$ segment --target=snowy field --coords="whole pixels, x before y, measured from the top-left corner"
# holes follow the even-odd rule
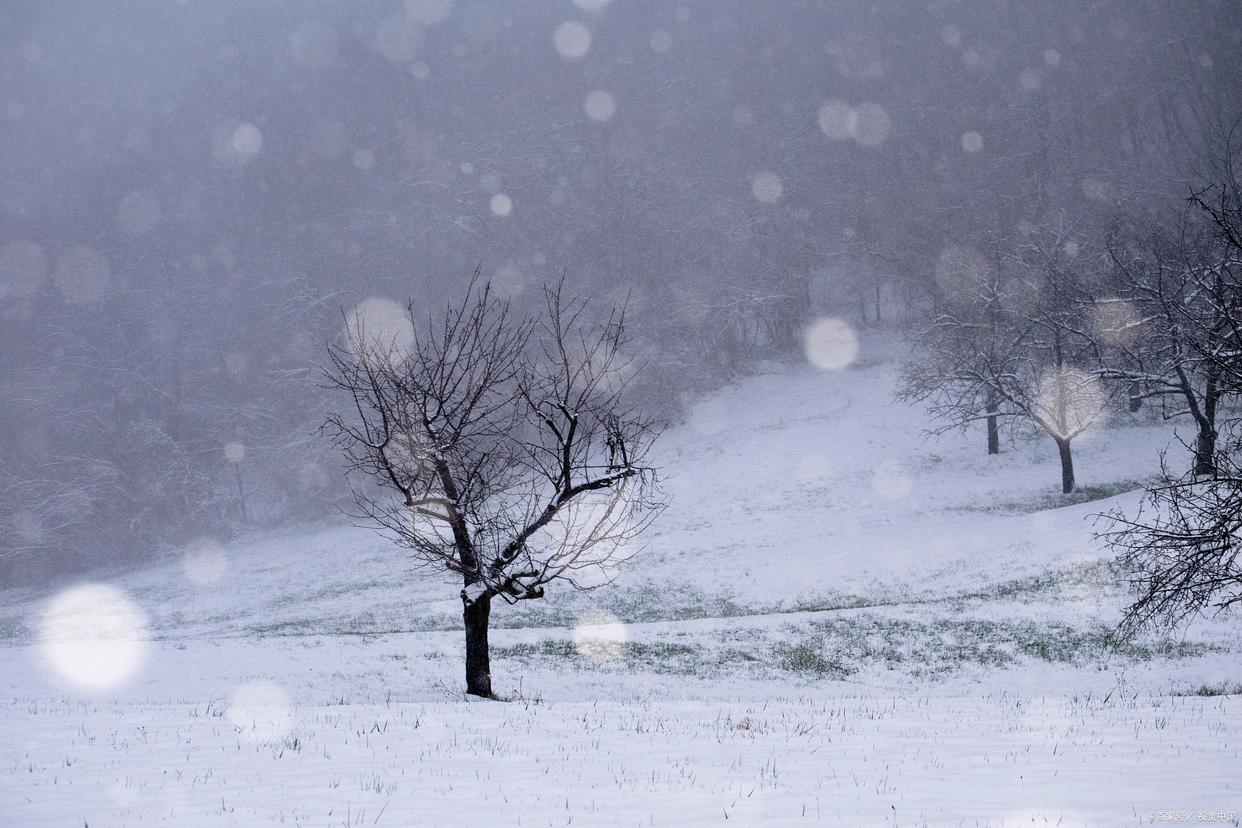
[[[1155,812],[1237,808],[1239,732],[1236,701],[1158,697],[1066,698],[959,698],[842,696],[745,703],[598,701],[507,704],[400,703],[251,709],[244,715],[207,705],[59,701],[6,704],[0,732],[17,755],[6,764],[3,808],[12,825],[129,825],[693,825],[754,823],[848,825],[1147,825]]]
[[[1201,622],[1180,633],[1115,645],[1106,636],[1126,598],[1091,534],[1093,514],[1133,503],[1174,432],[1152,412],[1121,415],[1075,444],[1080,493],[1064,499],[1052,441],[1020,438],[989,459],[979,432],[927,440],[923,412],[891,403],[900,347],[886,338],[870,338],[850,371],[777,366],[702,401],[662,442],[673,506],[648,535],[642,555],[593,593],[551,592],[546,600],[493,610],[493,677],[507,704],[462,699],[460,604],[451,582],[411,572],[399,553],[368,531],[332,524],[218,544],[206,538],[151,568],[47,592],[6,590],[0,608],[0,825],[662,825],[727,824],[922,825],[1150,825],[1179,820],[1237,824],[1242,808],[1242,642],[1237,622]],[[84,653],[59,643],[66,603],[86,595],[91,620],[120,639]]]

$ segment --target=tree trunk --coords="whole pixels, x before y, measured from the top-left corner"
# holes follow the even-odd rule
[[[1057,444],[1059,451],[1062,475],[1062,492],[1066,494],[1073,492],[1075,485],[1075,480],[1070,440],[1057,439]]]
[[[1136,412],[1140,410],[1142,406],[1142,390],[1139,382],[1131,382],[1128,389],[1129,399],[1129,403],[1128,407],[1130,412]]]
[[[488,631],[490,611],[490,596],[485,595],[466,605],[463,612],[466,644],[466,675],[467,693],[488,698],[493,698],[490,673],[490,658],[488,638]]]
[[[989,391],[986,406],[987,450],[989,455],[999,454],[999,429],[996,396],[994,391]]]
[[[1216,435],[1213,428],[1205,422],[1200,422],[1195,448],[1194,463],[1194,476],[1211,476],[1215,474],[1215,449]]]
[[[1199,476],[1214,476],[1216,472],[1215,455],[1217,433],[1215,429],[1216,410],[1219,395],[1215,373],[1210,371],[1206,384],[1202,410],[1202,415],[1199,419],[1199,428],[1195,451],[1195,462],[1194,475]]]

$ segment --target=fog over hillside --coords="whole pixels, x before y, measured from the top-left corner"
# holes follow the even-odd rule
[[[5,571],[23,580],[146,556],[160,544],[331,514],[342,492],[339,461],[314,434],[329,406],[315,385],[325,349],[354,309],[389,317],[407,302],[420,320],[456,297],[476,267],[520,307],[539,303],[539,286],[561,277],[600,311],[628,296],[632,355],[646,366],[635,390],[666,416],[764,358],[801,359],[803,329],[827,315],[856,327],[905,324],[936,301],[936,264],[946,250],[978,249],[1026,224],[1064,223],[1088,238],[1121,215],[1160,214],[1184,196],[1236,109],[1242,29],[1233,2],[905,3],[410,0],[401,2],[7,2],[0,11],[2,95],[0,189],[0,535]]]

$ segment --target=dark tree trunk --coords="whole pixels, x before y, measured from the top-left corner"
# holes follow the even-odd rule
[[[1196,442],[1194,475],[1199,476],[1214,476],[1216,472],[1215,452],[1217,435],[1215,427],[1216,411],[1219,394],[1215,375],[1209,374],[1205,390],[1202,413],[1198,423],[1199,428]]]
[[[1057,443],[1059,451],[1062,475],[1062,491],[1067,494],[1073,492],[1075,485],[1075,480],[1071,450],[1071,444],[1069,440],[1065,440],[1057,439]]]
[[[466,644],[466,673],[467,693],[488,698],[493,698],[490,673],[490,658],[488,636],[490,609],[490,596],[482,596],[473,602],[466,605],[463,612]]]
[[[1131,382],[1128,389],[1129,399],[1128,407],[1130,412],[1136,412],[1141,409],[1143,400],[1141,385],[1137,382]]]
[[[1194,460],[1194,476],[1211,476],[1215,474],[1215,449],[1216,435],[1214,429],[1205,422],[1201,422],[1199,428],[1198,435],[1196,440]]]
[[[987,445],[988,455],[994,455],[999,454],[999,437],[998,408],[994,391],[989,391],[986,406]]]

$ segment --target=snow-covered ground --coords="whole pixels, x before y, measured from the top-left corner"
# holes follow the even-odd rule
[[[914,695],[895,698],[844,696],[743,703],[636,702],[627,700],[509,704],[405,703],[251,709],[242,714],[203,704],[36,702],[0,706],[0,731],[15,756],[4,765],[3,813],[18,825],[478,825],[752,825],[758,823],[844,825],[1147,825],[1155,813],[1237,810],[1237,704],[1222,699],[1001,697],[936,699]]]
[[[0,825],[664,825],[810,822],[829,825],[1124,825],[1242,814],[1242,696],[1214,694],[1242,684],[1238,622],[1201,622],[1182,632],[1115,645],[1106,636],[1125,598],[1091,533],[1093,514],[1137,502],[1136,486],[1155,471],[1173,430],[1152,414],[1122,415],[1075,443],[1080,495],[1062,499],[1054,445],[1047,439],[1020,440],[987,458],[979,432],[927,440],[924,413],[892,402],[899,344],[874,336],[848,371],[776,366],[702,401],[661,447],[674,503],[615,582],[588,594],[553,590],[547,599],[494,610],[493,676],[507,703],[462,700],[460,604],[451,581],[411,572],[399,552],[370,532],[336,524],[250,537],[221,546],[205,539],[157,566],[107,579],[108,591],[0,592]],[[141,633],[124,648],[87,653],[59,651],[47,633],[58,606],[86,594],[94,622]]]

